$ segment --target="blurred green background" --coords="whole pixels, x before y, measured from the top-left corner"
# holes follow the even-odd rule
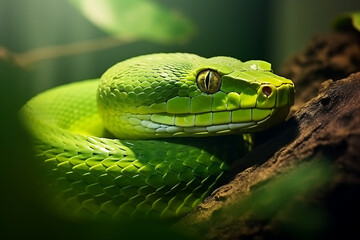
[[[315,35],[329,32],[331,19],[339,13],[360,9],[360,2],[355,0],[270,0],[255,0],[251,1],[237,0],[181,0],[152,0],[159,5],[181,15],[188,20],[193,27],[193,34],[188,37],[188,41],[181,44],[164,44],[147,40],[139,39],[127,44],[111,47],[103,50],[46,60],[34,63],[29,67],[33,76],[30,90],[33,94],[59,84],[90,78],[97,78],[109,67],[115,63],[133,56],[157,52],[191,52],[207,57],[218,55],[232,56],[243,60],[260,59],[270,61],[275,69],[280,68],[285,59],[303,48],[307,41]],[[82,15],[67,0],[0,0],[0,44],[13,52],[20,53],[40,47],[58,45],[97,39],[107,36],[106,32],[96,26]],[[138,15],[134,19],[143,19],[144,15]]]
[[[0,226],[4,235],[44,236],[61,226],[69,233],[76,227],[79,235],[89,227],[63,219],[57,219],[46,211],[46,200],[41,198],[40,185],[37,170],[32,163],[27,137],[22,131],[17,119],[17,111],[29,98],[40,92],[55,86],[84,79],[99,77],[104,71],[115,63],[134,56],[159,52],[190,52],[206,57],[221,55],[231,56],[242,60],[261,59],[271,62],[275,71],[279,69],[286,59],[302,49],[313,36],[331,32],[330,23],[335,16],[341,13],[360,9],[360,1],[356,0],[220,0],[117,0],[102,0],[102,7],[96,7],[97,0],[0,0],[0,73],[1,131],[0,148],[2,155],[0,169],[1,204],[2,210]],[[113,225],[108,225],[99,233],[90,222],[90,235],[96,237]],[[147,230],[158,231],[158,228],[148,225]],[[164,239],[175,234],[165,231]],[[136,231],[136,228],[129,228],[128,232]],[[114,21],[107,25],[109,19]]]

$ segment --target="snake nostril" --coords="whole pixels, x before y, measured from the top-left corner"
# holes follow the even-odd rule
[[[271,87],[269,86],[263,86],[262,89],[263,94],[267,97],[269,97],[271,95],[272,91]]]

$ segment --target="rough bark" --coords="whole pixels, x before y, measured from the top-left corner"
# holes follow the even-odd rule
[[[331,79],[335,81],[346,77],[353,73],[360,72],[360,33],[355,31],[346,31],[344,32],[335,32],[331,34],[323,36],[315,36],[312,40],[305,48],[302,52],[294,56],[286,62],[280,72],[280,74],[293,80],[297,90],[295,102],[297,107],[298,108],[317,95],[322,83],[326,80]]]
[[[303,53],[293,58],[282,71],[294,79],[299,98],[296,104],[296,113],[284,124],[256,136],[258,144],[252,152],[235,162],[229,175],[230,182],[219,188],[193,212],[176,224],[176,228],[187,229],[197,236],[202,236],[208,239],[232,239],[305,238],[329,239],[339,236],[359,235],[356,226],[356,220],[360,213],[358,205],[360,197],[360,72],[340,80],[352,71],[360,71],[360,38],[358,33],[336,33],[329,36],[315,38]],[[270,205],[278,202],[271,201],[272,198],[281,200],[280,195],[292,191],[286,188],[286,181],[281,182],[282,176],[294,172],[304,164],[326,162],[319,167],[323,176],[314,177],[311,184],[304,182],[308,190],[292,194],[287,202],[278,207],[269,214],[262,214]],[[273,189],[277,180],[284,190],[274,192],[274,196],[265,191]],[[260,201],[256,196],[269,197],[268,204]],[[302,226],[290,225],[297,221],[302,224],[309,222],[309,226]],[[311,173],[303,174],[304,178],[309,177]],[[296,186],[293,182],[289,182],[288,186]],[[313,98],[304,105],[303,104],[308,98]],[[316,169],[315,165],[307,170]],[[328,77],[335,79],[325,81]],[[314,221],[317,216],[319,221]],[[303,213],[298,209],[304,209]],[[305,221],[300,219],[307,217]]]

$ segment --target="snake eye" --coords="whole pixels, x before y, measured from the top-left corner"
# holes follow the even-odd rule
[[[199,73],[197,77],[197,85],[202,92],[208,93],[210,93],[208,94],[217,92],[220,89],[221,85],[221,77],[216,71],[210,70],[204,70]]]

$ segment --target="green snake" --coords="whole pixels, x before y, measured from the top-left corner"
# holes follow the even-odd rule
[[[250,133],[261,131],[284,120],[294,99],[294,86],[292,81],[274,74],[268,62],[257,60],[243,62],[231,57],[219,57],[205,58],[192,54],[176,53],[144,55],[126,60],[111,67],[98,79],[76,82],[51,89],[32,98],[21,110],[22,119],[27,130],[32,137],[37,159],[43,164],[49,176],[49,180],[56,204],[75,216],[106,217],[114,218],[141,216],[167,218],[182,216],[188,213],[209,195],[229,168],[229,162],[241,156],[251,143]]]

